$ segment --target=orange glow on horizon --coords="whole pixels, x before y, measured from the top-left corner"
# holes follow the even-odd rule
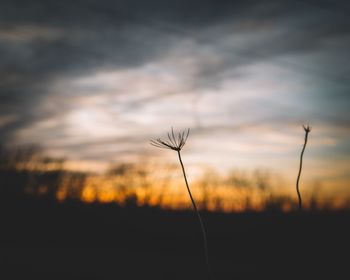
[[[130,177],[122,176],[90,175],[86,180],[81,192],[80,199],[86,203],[117,203],[123,205],[132,203],[138,206],[158,206],[167,209],[191,209],[191,204],[184,184],[181,178],[170,180],[154,180],[149,182],[149,184],[142,185],[139,179],[135,178],[130,181]],[[236,212],[253,211],[261,211],[274,208],[286,212],[296,209],[296,196],[292,191],[272,190],[260,190],[256,188],[238,188],[222,183],[214,185],[214,187],[204,187],[199,180],[198,182],[193,182],[191,188],[196,201],[199,208],[214,211]],[[330,200],[329,197],[320,195],[316,197],[308,193],[304,195],[304,208],[320,208],[341,209],[347,207],[347,200],[338,198]],[[69,197],[67,190],[67,186],[61,187],[57,194],[57,198],[60,202]]]

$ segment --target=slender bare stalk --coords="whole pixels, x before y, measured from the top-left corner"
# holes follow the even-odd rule
[[[206,263],[207,266],[209,279],[211,279],[210,277],[211,273],[209,261],[208,247],[207,243],[207,239],[205,227],[200,214],[196,205],[195,201],[193,197],[188,183],[186,174],[184,166],[181,158],[181,154],[179,150],[178,152],[178,156],[182,169],[185,182],[187,189],[189,195],[194,209],[197,215],[198,219],[200,223],[202,233],[204,242],[204,248]]]
[[[302,199],[299,188],[299,182],[301,174],[303,162],[303,157],[304,153],[307,143],[308,139],[308,135],[311,130],[310,126],[308,124],[307,126],[303,125],[303,126],[305,133],[304,145],[303,146],[300,157],[300,163],[299,170],[296,183],[296,189],[298,197],[298,201],[299,211],[303,210],[302,209]]]
[[[208,251],[207,238],[205,227],[199,211],[198,210],[197,206],[193,197],[189,186],[185,169],[181,156],[181,150],[185,144],[187,140],[189,134],[189,130],[188,128],[187,133],[183,132],[175,135],[172,128],[171,133],[168,133],[168,140],[163,141],[162,139],[151,140],[151,145],[156,147],[170,149],[176,151],[178,155],[179,160],[182,170],[187,190],[189,195],[195,212],[198,218],[200,224],[203,237],[204,245],[204,251],[207,269],[208,271],[208,280],[212,279],[211,276],[211,272],[209,260],[209,255]]]

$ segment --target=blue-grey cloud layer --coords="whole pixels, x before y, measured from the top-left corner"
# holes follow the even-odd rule
[[[350,20],[348,14],[350,7],[347,1],[218,1],[114,1],[110,0],[98,1],[4,1],[0,5],[0,142],[8,142],[18,137],[17,131],[30,128],[40,120],[59,118],[74,107],[75,92],[58,92],[51,89],[58,81],[92,74],[99,71],[135,69],[168,56],[169,50],[176,49],[179,43],[188,40],[190,44],[179,47],[181,56],[196,57],[196,71],[189,76],[186,88],[200,95],[207,91],[214,91],[230,80],[240,80],[248,82],[250,73],[244,70],[254,65],[268,63],[287,71],[296,83],[302,82],[305,88],[293,96],[281,96],[281,100],[259,98],[256,102],[242,103],[243,107],[234,102],[225,109],[235,111],[247,106],[249,112],[256,112],[257,118],[246,121],[255,127],[261,110],[263,123],[288,123],[306,119],[316,120],[325,125],[338,127],[342,132],[350,128],[350,117],[348,112],[350,83],[349,78]],[[125,109],[146,106],[164,96],[172,96],[178,92],[158,91],[155,95],[133,96],[132,100],[123,105]],[[59,138],[65,137],[64,123],[59,123],[52,132]],[[64,102],[47,107],[43,106],[43,100],[55,102],[55,95],[62,95]],[[201,124],[212,115],[204,114]],[[300,111],[295,111],[300,100],[305,100],[299,107]],[[349,147],[344,144],[339,149],[345,150]],[[291,103],[282,105],[284,99]],[[100,93],[88,92],[88,96]],[[121,137],[120,141],[131,142]],[[216,129],[221,127],[214,122]],[[212,131],[213,127],[208,126],[208,130]],[[108,151],[99,156],[108,155]],[[205,131],[205,124],[201,131]]]

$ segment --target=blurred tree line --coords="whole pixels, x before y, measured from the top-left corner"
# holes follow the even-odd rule
[[[46,156],[38,146],[27,146],[14,149],[0,147],[0,194],[3,199],[16,199],[26,197],[34,197],[58,201],[77,200],[87,202],[116,203],[125,207],[154,207],[182,209],[191,208],[177,165],[153,163],[146,159],[142,159],[139,163],[123,163],[111,164],[108,170],[103,174],[96,174],[70,171],[65,168],[65,159]],[[286,193],[280,192],[282,182],[276,179],[268,170],[258,169],[251,171],[234,169],[223,175],[212,169],[206,169],[200,176],[191,182],[194,190],[194,194],[201,210],[206,211],[259,211],[263,210],[276,211],[286,211],[296,209],[296,198]],[[306,195],[306,204],[312,210],[335,207],[328,201],[322,201],[316,187],[310,194]],[[349,205],[349,199],[344,205]]]
[[[76,172],[69,172],[64,169],[65,160],[61,158],[46,157],[38,146],[26,146],[13,149],[0,147],[0,192],[2,197],[15,198],[26,196],[39,196],[48,199],[56,199],[63,182],[70,186],[69,191],[69,197],[73,199],[79,199],[84,186],[84,182],[87,174]]]

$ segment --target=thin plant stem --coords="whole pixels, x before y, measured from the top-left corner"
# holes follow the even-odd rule
[[[168,138],[167,140],[163,140],[159,138],[150,140],[150,144],[156,147],[160,148],[173,150],[177,152],[180,163],[182,169],[185,182],[194,210],[197,215],[200,224],[203,237],[205,258],[207,266],[208,274],[208,279],[210,280],[212,279],[210,266],[209,263],[209,258],[207,241],[207,237],[205,227],[191,192],[187,179],[185,168],[182,160],[180,151],[185,145],[189,135],[190,130],[180,132],[176,135],[172,127],[170,132],[167,134]]]
[[[197,207],[194,199],[191,192],[187,179],[186,173],[183,162],[182,161],[180,150],[177,151],[180,164],[182,169],[185,182],[186,186],[188,192],[194,209],[197,215],[198,219],[200,223],[202,234],[203,235],[204,247],[205,258],[208,272],[208,279],[211,279],[211,271],[209,262],[209,258],[207,241],[207,237],[205,227],[200,214]]]
[[[299,188],[299,182],[301,174],[303,163],[303,157],[304,153],[307,143],[308,139],[308,135],[311,130],[309,126],[303,126],[305,133],[304,144],[301,152],[300,159],[300,163],[299,170],[296,183],[296,189],[298,197],[298,208],[300,212],[302,209],[302,199]]]

